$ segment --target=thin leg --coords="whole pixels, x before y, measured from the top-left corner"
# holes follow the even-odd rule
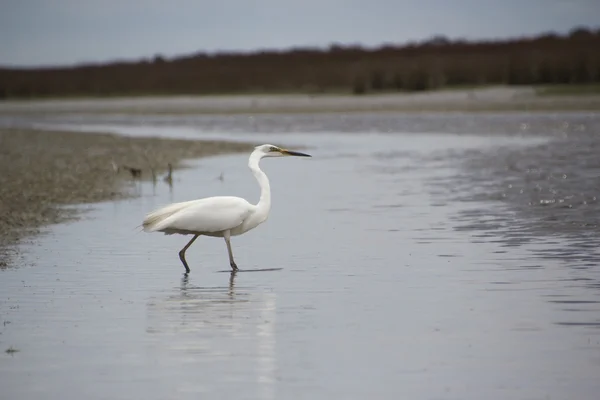
[[[234,260],[234,259],[231,247],[230,238],[230,232],[229,230],[224,233],[224,238],[227,246],[230,263],[230,265],[233,271],[237,271],[239,269],[238,268]]]
[[[186,273],[190,273],[190,268],[189,268],[185,258],[185,252],[200,235],[198,234],[197,233],[179,253],[179,257],[183,264],[186,269]]]

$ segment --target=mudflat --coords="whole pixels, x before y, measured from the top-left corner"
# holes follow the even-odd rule
[[[84,133],[74,132],[0,128],[0,256],[10,251],[8,247],[29,235],[36,233],[40,227],[77,217],[76,213],[62,206],[97,202],[116,199],[134,195],[127,187],[127,183],[134,179],[163,179],[170,163],[174,170],[183,166],[182,160],[228,153],[249,151],[253,145],[236,142],[200,140],[181,140],[157,138],[134,138],[102,133]]]

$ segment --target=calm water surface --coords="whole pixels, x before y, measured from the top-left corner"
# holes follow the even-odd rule
[[[52,125],[86,130],[110,130],[124,134],[224,138],[306,146],[313,159],[265,159],[261,165],[271,179],[273,206],[268,222],[232,242],[236,259],[241,269],[269,269],[273,271],[230,273],[224,241],[201,237],[186,253],[192,272],[187,278],[176,254],[188,238],[141,233],[137,228],[146,212],[169,202],[222,194],[240,195],[255,203],[259,193],[244,154],[193,161],[194,168],[176,172],[173,188],[162,182],[133,185],[140,198],[92,206],[81,221],[53,227],[31,245],[23,245],[24,256],[12,267],[0,272],[0,346],[20,349],[16,354],[0,354],[0,383],[3,399],[61,399],[67,397],[97,399],[331,399],[397,398],[424,399],[595,399],[600,389],[600,277],[598,242],[600,179],[600,116],[592,114],[426,115],[365,115],[190,117],[61,116],[27,119],[3,117],[2,124]]]

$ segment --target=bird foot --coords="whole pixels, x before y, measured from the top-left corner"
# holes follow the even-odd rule
[[[236,264],[235,262],[231,262],[230,265],[233,271],[238,271],[239,269]]]

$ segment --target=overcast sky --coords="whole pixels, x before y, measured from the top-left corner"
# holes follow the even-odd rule
[[[133,60],[160,54],[168,57],[203,51],[230,50],[252,50],[262,48],[287,48],[293,46],[326,46],[332,43],[354,43],[372,46],[387,42],[399,43],[424,39],[436,34],[470,39],[504,37],[535,34],[545,31],[567,32],[576,26],[600,27],[600,0],[380,0],[138,0],[0,0],[0,65],[24,66],[70,64],[82,62],[99,62],[121,59]]]

